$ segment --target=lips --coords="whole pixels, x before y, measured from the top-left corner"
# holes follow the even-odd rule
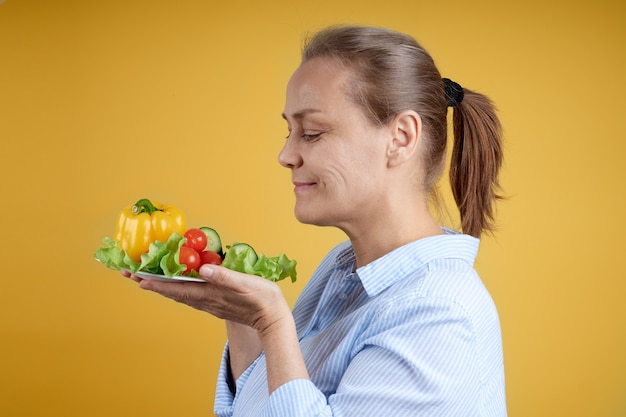
[[[303,192],[308,190],[312,188],[317,184],[313,182],[307,182],[293,181],[294,187],[294,192],[298,193],[299,192]]]

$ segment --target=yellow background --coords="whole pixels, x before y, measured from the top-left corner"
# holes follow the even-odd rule
[[[112,235],[117,211],[143,196],[181,205],[192,225],[210,225],[220,231],[226,243],[244,239],[268,255],[284,252],[299,261],[300,281],[280,284],[292,304],[326,250],[343,238],[337,231],[298,224],[292,216],[293,197],[288,172],[275,162],[287,131],[281,116],[286,81],[297,65],[303,34],[333,23],[359,23],[388,27],[413,34],[432,54],[444,75],[491,96],[498,105],[506,135],[506,159],[502,182],[509,199],[499,206],[500,233],[483,241],[477,265],[499,308],[503,329],[509,414],[513,417],[626,416],[626,255],[625,184],[626,16],[624,3],[618,0],[517,2],[452,0],[327,1],[91,0],[59,1],[7,0],[0,5],[0,174],[2,179],[0,321],[0,416],[210,416],[217,366],[225,336],[221,321],[147,292],[92,260],[102,237]]]

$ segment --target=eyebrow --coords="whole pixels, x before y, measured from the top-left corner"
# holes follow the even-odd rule
[[[299,120],[303,118],[308,114],[321,112],[321,110],[313,108],[307,108],[293,114],[293,118]],[[282,113],[281,115],[283,119],[287,120],[287,117],[285,113]]]

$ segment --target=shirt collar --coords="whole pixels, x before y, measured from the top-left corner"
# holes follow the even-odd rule
[[[402,246],[371,262],[357,269],[356,273],[369,297],[373,297],[435,259],[454,258],[462,260],[473,266],[478,251],[479,239],[444,227],[445,234],[423,238]],[[337,258],[337,266],[343,266],[354,264],[355,256],[351,246],[346,250],[341,252]]]

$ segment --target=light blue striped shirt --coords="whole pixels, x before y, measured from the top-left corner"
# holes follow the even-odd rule
[[[349,241],[338,245],[324,259],[303,291],[293,310],[302,352],[311,380],[292,380],[268,395],[265,358],[262,353],[236,382],[236,396],[231,393],[228,377],[228,345],[224,351],[215,398],[215,411],[218,416],[285,416],[455,416],[506,416],[503,362],[500,324],[494,303],[473,267],[478,248],[478,239],[445,229],[447,234],[422,239],[405,245],[354,271],[355,256]]]

